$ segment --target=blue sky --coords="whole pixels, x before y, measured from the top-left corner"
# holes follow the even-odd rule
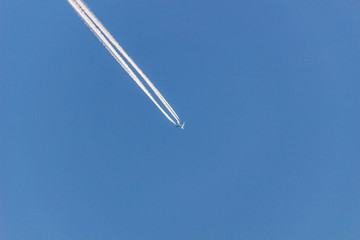
[[[360,125],[360,67],[360,3],[356,1],[242,1],[229,0],[187,1],[143,1],[87,0],[89,6],[128,53],[149,77],[187,124],[184,132],[174,128],[116,62],[65,1],[0,1],[0,239],[18,239],[175,239],[355,239],[360,239]]]

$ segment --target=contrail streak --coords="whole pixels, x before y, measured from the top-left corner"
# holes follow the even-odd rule
[[[78,14],[80,16],[93,32],[96,36],[112,55],[117,61],[133,79],[138,85],[148,96],[167,118],[174,124],[176,124],[175,123],[161,107],[152,96],[138,78],[121,57],[116,51],[113,47],[99,30],[81,8],[74,0],[68,0],[69,4],[73,7]]]
[[[100,31],[94,24],[91,20],[85,13],[81,7],[73,0],[68,0],[69,4],[73,7],[78,14],[84,21],[95,35],[111,54],[115,59],[125,70],[133,79],[137,84],[148,96],[165,116],[169,119],[169,121],[175,124],[175,123],[169,116],[156,101],[135,74],[121,57],[118,53]]]
[[[86,5],[82,0],[75,0],[78,5],[82,8],[88,16],[95,24],[100,31],[106,36],[115,47],[125,58],[134,68],[141,76],[150,87],[160,100],[165,106],[177,121],[179,125],[180,123],[180,119],[179,118],[173,109],[170,105],[156,88],[153,84],[149,79],[135,63],[128,55],[119,44],[115,39],[103,25],[101,22],[95,15]]]

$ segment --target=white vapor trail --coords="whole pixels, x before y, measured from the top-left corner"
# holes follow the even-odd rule
[[[175,112],[160,93],[145,75],[137,66],[133,61],[126,53],[112,36],[95,16],[81,0],[68,0],[69,4],[73,7],[78,14],[84,21],[95,35],[112,55],[116,60],[133,79],[137,84],[147,95],[168,119],[174,124],[175,123],[157,102],[136,75],[113,47],[113,44],[117,49],[139,73],[145,80],[150,87],[159,98],[164,105],[169,111],[179,124],[179,119]],[[107,40],[110,39],[111,43]]]
[[[78,4],[95,24],[100,31],[106,36],[115,47],[125,58],[134,68],[141,76],[150,87],[160,100],[165,106],[177,121],[179,125],[180,123],[180,119],[179,118],[173,109],[170,105],[156,88],[153,84],[149,79],[135,63],[128,55],[119,44],[115,39],[103,25],[101,22],[95,15],[86,5],[82,0],[75,0]]]

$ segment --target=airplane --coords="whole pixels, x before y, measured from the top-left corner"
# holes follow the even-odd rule
[[[178,124],[175,125],[175,127],[179,128],[184,129],[185,121],[182,125]]]

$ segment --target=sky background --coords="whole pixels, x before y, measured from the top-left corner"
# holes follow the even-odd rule
[[[264,1],[216,0],[148,1],[86,0],[87,4],[165,97],[186,124],[185,131],[175,129],[99,42],[66,1],[10,1],[0,0],[0,239],[9,240],[120,239],[143,240],[254,239],[301,240],[337,239],[360,240],[360,2],[353,0],[334,1],[330,0]]]

